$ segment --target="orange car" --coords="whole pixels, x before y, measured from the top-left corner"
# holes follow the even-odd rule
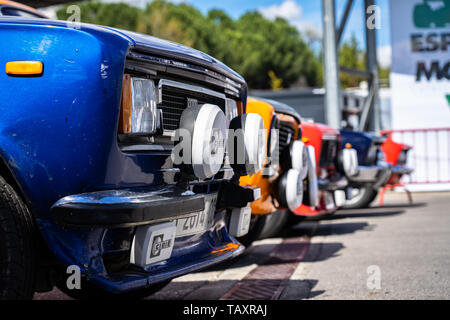
[[[314,160],[310,160],[314,155],[313,147],[307,148],[301,140],[302,132],[300,128],[301,119],[297,112],[290,107],[271,100],[248,98],[247,103],[247,113],[258,113],[263,119],[266,132],[267,146],[267,156],[263,170],[251,176],[241,177],[240,181],[241,185],[251,185],[259,187],[261,191],[261,198],[251,204],[252,215],[249,234],[239,239],[243,244],[248,245],[256,239],[270,236],[281,229],[289,216],[289,211],[295,210],[303,201],[307,203],[317,195],[317,181],[315,174]],[[308,200],[304,198],[304,194],[309,194]],[[313,168],[308,172],[308,165]]]
[[[47,17],[41,12],[40,11],[33,8],[16,2],[3,0],[0,0],[0,16],[16,16],[25,17],[42,18],[46,19]]]

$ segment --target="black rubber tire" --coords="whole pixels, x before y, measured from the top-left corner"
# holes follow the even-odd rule
[[[370,184],[366,184],[368,185],[365,185],[359,189],[363,194],[356,202],[349,204],[344,205],[343,208],[348,209],[355,209],[368,208],[373,201],[374,201],[377,196],[378,192],[378,190],[374,189]]]
[[[264,228],[264,226],[266,222],[266,215],[252,215],[249,230],[249,232],[245,235],[236,239],[246,247],[250,247],[253,242],[259,239]]]
[[[252,219],[249,230],[248,234],[242,237],[238,237],[238,241],[242,243],[244,246],[249,247],[254,241],[267,238],[274,237],[283,229],[287,222],[288,218],[288,212],[285,210],[262,215],[252,215]]]
[[[93,285],[87,281],[83,279],[81,282],[81,289],[75,289],[69,290],[64,282],[58,282],[57,287],[63,292],[73,299],[82,300],[141,300],[159,291],[165,287],[171,280],[164,281],[150,286],[145,288],[140,289],[118,294],[109,292],[102,289]]]
[[[34,287],[37,269],[36,258],[36,228],[34,220],[28,208],[16,192],[1,176],[0,178],[0,299],[5,300],[25,300],[32,299],[34,294]]]
[[[282,210],[270,214],[270,217],[267,217],[268,219],[265,224],[260,236],[260,239],[270,238],[278,236],[280,236],[280,233],[286,225],[289,217],[289,212],[286,210]]]

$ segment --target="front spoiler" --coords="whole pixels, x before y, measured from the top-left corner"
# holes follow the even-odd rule
[[[205,206],[204,195],[198,194],[178,188],[174,186],[167,186],[162,188],[129,189],[111,190],[101,191],[68,196],[61,199],[54,204],[51,209],[55,222],[64,226],[89,227],[106,227],[113,228],[134,226],[163,221],[179,217],[204,210]]]

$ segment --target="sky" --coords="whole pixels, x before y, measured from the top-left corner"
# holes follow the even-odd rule
[[[170,0],[175,3],[184,2],[189,3],[205,14],[211,9],[221,9],[235,19],[239,18],[243,14],[247,11],[256,10],[260,12],[267,18],[272,19],[279,17],[283,17],[296,27],[303,33],[307,33],[320,38],[322,31],[321,6],[322,0],[223,0],[219,1],[215,0]],[[389,13],[389,0],[375,0],[375,3],[379,8],[381,20],[380,24],[380,28],[377,32],[378,59],[381,66],[385,67],[390,65],[391,57],[391,47]],[[348,40],[354,35],[357,39],[361,47],[365,49],[364,20],[364,0],[355,0],[353,6],[352,10],[343,35],[343,41]],[[336,20],[339,25],[347,0],[336,0]],[[143,7],[152,0],[101,0],[104,2],[126,2],[133,5]],[[314,49],[319,51],[321,43],[317,42]]]

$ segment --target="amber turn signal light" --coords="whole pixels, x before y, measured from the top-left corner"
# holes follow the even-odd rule
[[[8,75],[17,76],[37,76],[42,75],[43,71],[43,63],[39,61],[12,61],[6,63],[6,67],[5,70]]]

